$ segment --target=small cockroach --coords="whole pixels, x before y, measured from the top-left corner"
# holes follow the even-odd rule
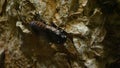
[[[33,21],[29,23],[30,26],[36,34],[38,34],[42,31],[45,31],[48,35],[48,36],[52,42],[54,42],[58,44],[62,44],[66,41],[67,37],[67,33],[62,29],[60,28],[56,28],[52,26],[46,24],[40,21]]]

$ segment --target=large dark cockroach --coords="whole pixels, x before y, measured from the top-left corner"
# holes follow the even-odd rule
[[[60,28],[56,28],[52,26],[46,24],[40,21],[33,21],[29,23],[30,26],[36,34],[38,34],[42,31],[45,31],[48,35],[48,36],[52,42],[54,42],[58,44],[62,44],[66,41],[67,37],[67,33],[63,30]]]

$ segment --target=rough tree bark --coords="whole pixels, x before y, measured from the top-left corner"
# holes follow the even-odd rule
[[[120,26],[120,12],[119,14],[120,8],[120,1],[118,0],[0,0],[0,68],[119,68],[120,66]],[[60,38],[57,42],[56,40],[57,36],[52,35],[51,31],[47,30],[41,26],[39,30],[33,29],[34,28],[29,25],[33,21],[42,21],[40,20],[44,21],[44,24],[48,25],[58,30],[60,30],[56,28],[59,28],[63,30],[68,34],[66,34],[67,38],[64,44],[54,43],[58,42],[62,40]],[[37,26],[33,26],[38,29],[39,27]]]

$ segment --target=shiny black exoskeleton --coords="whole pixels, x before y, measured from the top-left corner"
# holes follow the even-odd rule
[[[64,44],[62,43],[66,42],[67,37],[67,33],[63,30],[60,28],[56,28],[52,26],[46,24],[40,21],[33,21],[29,23],[29,24],[34,32],[35,32],[38,36],[41,31],[47,32],[46,33],[51,42],[53,42],[59,44]]]

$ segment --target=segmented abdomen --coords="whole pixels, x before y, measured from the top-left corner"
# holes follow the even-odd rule
[[[67,33],[63,30],[59,28],[54,28],[56,27],[51,26],[39,21],[33,21],[29,23],[31,27],[36,34],[38,34],[42,31],[45,31],[52,42],[59,43],[57,44],[62,44],[66,41],[67,35],[66,36]]]
[[[38,21],[33,21],[29,23],[31,25],[29,26],[36,27],[41,29],[45,29],[46,27],[47,26],[43,23]]]

